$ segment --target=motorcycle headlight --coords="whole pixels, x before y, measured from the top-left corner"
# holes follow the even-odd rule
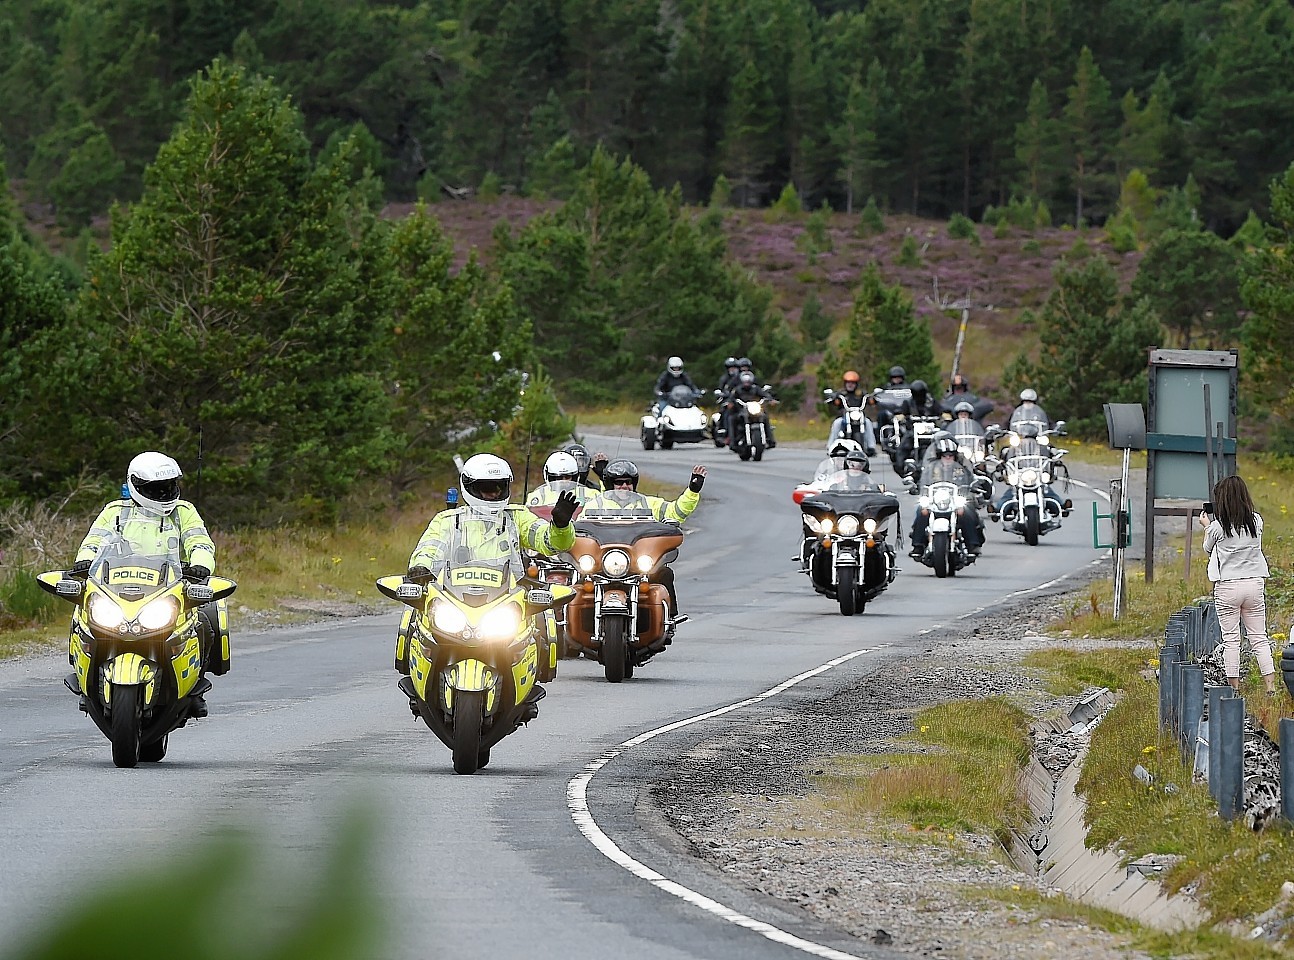
[[[1038,483],[1038,474],[1036,470],[1030,469],[1026,469],[1021,472],[1020,477],[1020,482],[1025,485],[1032,485]]]
[[[745,405],[748,413],[754,415],[758,415],[762,413],[762,403],[758,401],[748,401]]]
[[[858,519],[851,515],[847,515],[840,518],[837,525],[838,532],[843,536],[853,536],[857,534],[859,526]]]
[[[578,565],[581,572],[585,574],[593,573],[596,563],[592,555],[581,555],[578,559]]]
[[[965,498],[960,495],[954,496],[952,501],[953,509],[958,510],[964,509],[966,502]]]
[[[116,629],[124,623],[126,618],[120,607],[107,595],[100,593],[96,593],[91,598],[88,607],[90,619],[94,625],[104,629]]]
[[[820,528],[818,532],[824,535],[828,535],[832,533],[834,528],[833,525],[833,521],[829,518],[825,518],[820,521]]]
[[[645,574],[650,573],[655,563],[654,559],[649,555],[644,554],[638,557],[636,561],[638,571]]]
[[[1010,446],[1014,447],[1019,446],[1020,442],[1020,437],[1016,434],[1011,434],[1009,441]]]
[[[1041,435],[1038,439],[1039,444],[1043,446],[1049,446],[1051,442],[1049,437],[1045,435]]]
[[[922,495],[918,501],[920,507],[927,510],[931,508],[932,504],[930,496]]]
[[[140,626],[145,630],[152,632],[173,627],[178,617],[179,607],[177,600],[169,596],[160,598],[149,603],[142,609],[137,619]]]
[[[468,625],[467,616],[461,609],[446,601],[438,599],[433,603],[433,622],[436,628],[446,633],[457,634],[463,631]]]
[[[935,509],[941,511],[946,511],[954,508],[955,497],[952,493],[946,490],[939,490],[932,495],[932,503]]]
[[[628,571],[630,563],[628,554],[621,550],[610,550],[603,557],[603,570],[609,577],[622,577]]]
[[[869,518],[863,521],[863,529],[868,535],[875,533],[878,526],[877,521],[873,518]]]
[[[485,614],[480,623],[477,634],[484,640],[509,640],[516,636],[521,625],[522,615],[520,607],[514,602],[510,602],[492,610]]]
[[[1044,472],[1042,475],[1042,483],[1050,483],[1052,479],[1050,473]]]

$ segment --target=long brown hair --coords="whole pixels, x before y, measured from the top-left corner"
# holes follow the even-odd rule
[[[1254,537],[1258,536],[1254,505],[1246,484],[1239,476],[1229,476],[1219,481],[1214,487],[1213,494],[1215,517],[1221,524],[1226,535],[1231,536],[1243,529]]]

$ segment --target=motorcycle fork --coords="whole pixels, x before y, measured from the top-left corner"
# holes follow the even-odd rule
[[[842,565],[861,569],[861,558],[856,552],[849,556],[847,562],[841,563],[840,552],[841,538],[834,538],[831,546],[832,554],[832,586],[838,585],[838,573]],[[854,543],[857,550],[856,541],[845,541]]]
[[[637,638],[637,619],[639,600],[638,582],[631,582],[615,581],[616,585],[624,587],[628,596],[628,605],[630,621],[633,629],[633,637]],[[601,617],[603,591],[606,584],[596,581],[595,586],[593,620],[594,631],[592,640],[596,647],[600,647],[602,642]]]

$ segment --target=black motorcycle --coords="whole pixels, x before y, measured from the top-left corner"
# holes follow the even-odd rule
[[[731,449],[744,461],[760,461],[769,445],[769,407],[777,401],[766,393],[756,398],[747,400],[733,398],[734,410],[732,418],[733,434],[730,440]]]
[[[888,540],[888,520],[899,512],[899,501],[893,494],[877,491],[829,490],[806,496],[800,503],[807,535],[803,549],[811,581],[816,592],[837,600],[842,615],[851,616],[865,609],[866,604],[886,589],[897,576],[894,547]]]

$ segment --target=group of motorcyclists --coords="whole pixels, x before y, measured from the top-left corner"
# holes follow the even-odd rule
[[[506,575],[523,584],[532,575],[527,557],[550,557],[570,551],[576,540],[575,521],[581,513],[605,516],[619,513],[660,523],[682,524],[698,506],[708,469],[695,465],[686,488],[674,501],[639,493],[639,469],[631,460],[591,454],[583,444],[573,442],[551,453],[542,464],[543,485],[521,503],[513,503],[514,474],[510,463],[495,454],[477,453],[460,464],[457,499],[432,517],[409,557],[404,582],[416,586],[437,582],[447,568],[469,560],[509,571]],[[921,379],[908,383],[903,367],[894,366],[884,386],[864,393],[858,372],[845,372],[841,388],[824,402],[836,415],[828,442],[829,457],[820,466],[811,488],[822,492],[890,494],[871,475],[870,459],[888,439],[891,455],[908,485],[953,483],[966,500],[956,522],[969,554],[979,555],[985,540],[977,500],[995,521],[1011,491],[988,500],[981,455],[964,453],[964,441],[975,440],[968,449],[981,449],[996,436],[980,422],[991,405],[973,395],[964,376],[955,375],[942,402]],[[178,552],[184,580],[203,585],[216,571],[216,550],[195,505],[180,498],[181,469],[175,459],[153,450],[137,455],[129,465],[122,498],[108,503],[93,523],[65,577],[85,581],[105,540],[112,536]],[[211,602],[197,610],[201,674],[222,675],[229,665],[227,627],[217,621],[224,611]],[[749,357],[728,357],[716,394],[723,400],[728,434],[732,432],[731,408],[767,390],[758,386]],[[1026,437],[1044,437],[1053,427],[1034,390],[1025,389],[1007,424],[1008,430]],[[641,568],[645,581],[664,587],[668,595],[666,644],[686,617],[681,613],[669,557],[654,567]],[[675,355],[656,383],[658,399],[680,386],[700,392]],[[930,512],[919,506],[910,528],[910,554],[918,559],[926,548]],[[206,717],[205,684],[192,694],[188,716]],[[923,449],[913,423],[927,421],[939,425]],[[1066,513],[1070,506],[1046,486],[1045,496]],[[872,407],[876,418],[850,418],[850,412]],[[893,547],[886,545],[886,569],[892,567]],[[808,554],[801,551],[801,561],[808,570]]]

